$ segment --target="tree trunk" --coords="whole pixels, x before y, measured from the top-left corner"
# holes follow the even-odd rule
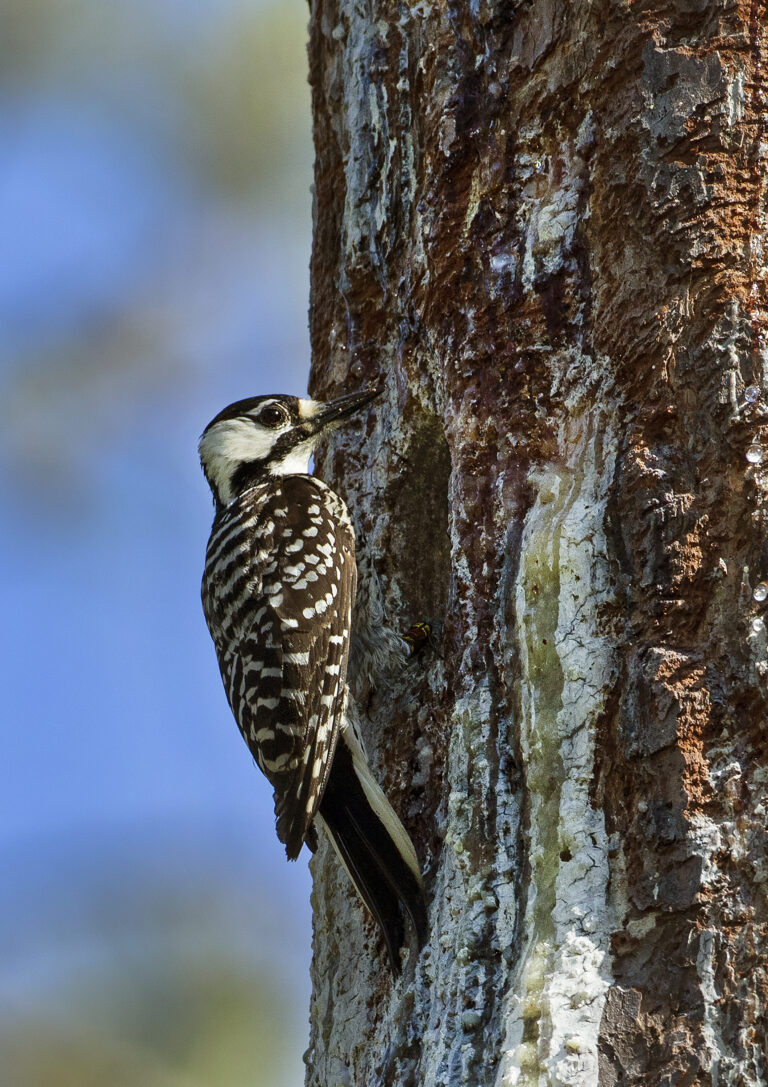
[[[393,983],[376,933],[329,848],[313,861],[315,930],[308,1084],[318,1087],[552,1084],[749,1085],[768,1082],[767,659],[762,580],[767,579],[768,367],[763,250],[766,7],[757,0],[648,2],[312,0],[310,51],[316,155],[311,315],[314,395],[324,397],[382,377],[387,392],[371,409],[366,431],[339,433],[318,467],[346,498],[375,558],[389,620],[400,629],[425,616],[443,618],[442,640],[371,697],[367,718],[374,765],[417,845],[430,901],[431,945]]]

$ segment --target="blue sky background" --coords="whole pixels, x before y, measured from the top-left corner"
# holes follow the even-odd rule
[[[0,563],[3,582],[0,866],[0,1060],[7,1087],[83,1082],[123,1081],[145,1085],[301,1084],[309,996],[310,884],[305,858],[289,866],[273,831],[272,798],[230,718],[200,606],[199,581],[213,507],[195,455],[197,438],[210,417],[231,400],[268,391],[305,392],[308,364],[307,319],[311,160],[305,5],[251,0],[71,0],[15,0],[4,7],[0,68]]]

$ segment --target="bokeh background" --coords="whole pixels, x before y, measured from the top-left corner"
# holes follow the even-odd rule
[[[297,0],[4,0],[0,21],[0,564],[3,584],[0,810],[0,1087],[259,1087],[300,1087],[306,1042],[311,928],[306,858],[289,866],[274,834],[271,795],[247,753],[227,708],[199,602],[199,581],[213,507],[195,455],[197,438],[210,417],[232,399],[272,391],[305,392],[308,360],[307,316],[311,163],[309,92],[306,83],[306,5]]]

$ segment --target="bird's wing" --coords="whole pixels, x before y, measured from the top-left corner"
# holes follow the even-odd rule
[[[273,525],[271,553],[261,572],[260,598],[248,630],[238,647],[241,707],[234,710],[254,757],[274,787],[277,833],[291,859],[297,857],[314,818],[326,784],[343,715],[350,622],[356,582],[353,533],[343,502],[328,488],[308,476],[288,476],[262,511],[263,524]]]

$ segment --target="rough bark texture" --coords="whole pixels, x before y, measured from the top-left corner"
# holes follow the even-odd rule
[[[367,733],[380,772],[424,863],[431,908],[431,945],[393,984],[374,930],[328,849],[314,860],[315,955],[308,1082],[313,1087],[553,1084],[748,1085],[768,1083],[767,662],[763,604],[752,593],[768,574],[766,472],[757,462],[768,447],[768,349],[763,248],[767,10],[758,0],[645,2],[312,0],[309,49],[317,159],[311,313],[314,394],[324,397],[381,376],[387,389],[366,431],[339,435],[318,466],[346,497],[368,539],[394,626],[435,614],[446,621],[441,644],[371,697]]]

